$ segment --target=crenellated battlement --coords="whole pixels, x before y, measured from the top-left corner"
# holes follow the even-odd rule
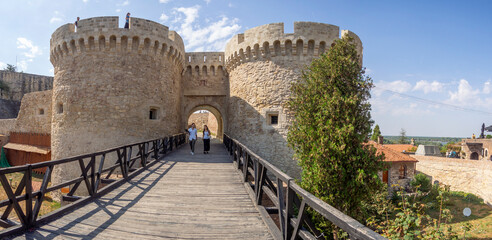
[[[76,30],[74,24],[66,24],[58,28],[52,35],[50,42],[50,60],[54,64],[68,56],[74,56],[86,52],[94,51],[117,52],[131,52],[141,54],[147,54],[156,58],[167,57],[176,64],[184,67],[184,59],[185,53],[183,39],[174,31],[169,31],[168,27],[149,20],[137,18],[131,18],[129,29],[119,28],[119,17],[96,17],[94,18],[83,19],[78,22],[78,27]]]
[[[185,54],[185,63],[186,69],[185,73],[194,76],[214,76],[219,73],[224,74],[224,66],[225,62],[224,57],[224,52],[191,52]]]
[[[328,24],[311,22],[294,22],[294,33],[284,33],[284,23],[279,23],[267,24],[247,30],[243,33],[235,36],[227,43],[225,51],[226,61],[226,68],[230,71],[239,65],[244,62],[260,60],[266,60],[287,59],[301,61],[305,60],[309,61],[314,57],[318,57],[328,49],[334,40],[340,38],[340,31],[338,26]],[[354,38],[360,52],[362,55],[362,44],[357,35],[347,30],[343,30],[341,34],[347,34]]]

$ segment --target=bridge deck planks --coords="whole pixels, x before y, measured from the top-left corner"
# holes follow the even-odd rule
[[[205,155],[198,151],[202,149],[201,141],[197,141],[196,155],[191,156],[187,145],[170,154],[160,161],[128,182],[104,196],[81,208],[56,220],[18,237],[18,239],[44,238],[73,239],[91,238],[106,239],[154,239],[165,238],[188,239],[273,239],[257,210],[251,200],[233,167],[225,149],[218,141],[212,141],[210,154]]]

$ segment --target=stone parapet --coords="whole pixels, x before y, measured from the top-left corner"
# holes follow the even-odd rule
[[[294,33],[284,33],[284,23],[275,23],[264,25],[247,30],[243,33],[235,36],[227,43],[225,51],[226,61],[226,68],[230,71],[242,63],[250,61],[261,60],[274,60],[278,58],[293,60],[305,60],[309,61],[325,52],[331,45],[334,40],[340,38],[340,31],[338,26],[328,24],[311,22],[294,22]],[[342,36],[347,35],[353,38],[362,57],[362,43],[357,35],[347,30],[342,30]]]
[[[76,30],[74,24],[66,24],[58,28],[52,35],[50,42],[50,59],[55,67],[59,61],[66,61],[66,56],[72,56],[81,54],[87,51],[126,52],[134,52],[142,54],[147,54],[155,58],[167,57],[182,68],[184,63],[185,50],[182,38],[175,31],[169,31],[168,27],[149,20],[137,18],[131,18],[131,27],[128,29],[118,27],[118,17],[94,17],[96,18],[83,19],[78,22],[78,27]]]

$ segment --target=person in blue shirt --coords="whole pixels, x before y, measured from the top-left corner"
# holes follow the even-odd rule
[[[210,132],[207,125],[204,125],[203,136],[204,150],[204,154],[208,154],[210,150],[210,139],[211,137]]]
[[[125,19],[126,20],[124,28],[128,29],[129,28],[130,14],[129,12],[128,12]]]
[[[197,131],[195,123],[192,123],[190,128],[187,130],[189,134],[189,142],[191,150],[191,155],[194,155],[194,151],[195,145],[197,138]]]

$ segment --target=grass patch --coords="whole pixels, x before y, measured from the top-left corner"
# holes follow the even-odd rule
[[[448,208],[453,216],[452,220],[446,224],[452,226],[455,231],[462,237],[466,231],[464,226],[468,224],[471,228],[466,233],[466,239],[492,239],[492,207],[484,203],[483,199],[469,193],[451,191],[449,195],[449,200],[446,204],[446,208]],[[428,213],[432,218],[437,218],[439,213],[439,209],[429,208]],[[463,215],[463,209],[467,207],[471,209],[471,215],[467,217]]]
[[[57,209],[61,207],[60,202],[55,201],[51,198],[50,193],[47,193],[41,206],[40,212],[38,217],[44,215]],[[14,194],[19,184],[23,177],[25,173],[12,173],[5,175],[11,186]],[[33,173],[32,177],[33,187],[33,191],[38,189],[34,188],[41,185],[44,175],[38,174]],[[7,195],[2,185],[0,183],[0,200],[2,201],[8,199]],[[18,216],[13,209],[9,216],[9,219],[14,221],[19,222]],[[26,201],[22,201],[18,203],[25,212]],[[0,214],[3,214],[7,207],[7,206],[0,208]],[[23,190],[21,195],[25,194],[25,190]],[[33,201],[33,209],[35,204],[35,201]]]

